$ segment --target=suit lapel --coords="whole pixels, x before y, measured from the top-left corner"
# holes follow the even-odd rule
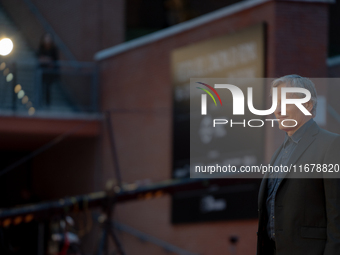
[[[265,199],[265,192],[267,187],[267,183],[269,174],[269,172],[266,172],[262,180],[259,191],[259,208],[261,208],[263,204],[263,200]],[[274,163],[281,150],[283,146],[283,144],[281,144],[281,145],[275,152],[270,161],[270,162],[271,167]]]
[[[319,132],[319,128],[317,124],[314,122],[307,130],[305,134],[299,142],[298,145],[294,151],[288,163],[288,166],[293,165],[295,164],[305,151],[315,139],[315,135]],[[265,192],[267,187],[267,183],[269,174],[268,171],[264,176],[261,183],[259,191],[259,208],[262,208],[265,197]],[[283,146],[283,143],[276,151],[271,159],[270,164],[272,167]],[[288,173],[284,173],[286,174],[282,177],[285,178]],[[280,181],[279,186],[283,183],[281,182]]]
[[[311,126],[312,127],[308,128],[305,134],[301,139],[298,144],[296,148],[293,152],[287,164],[288,167],[295,164],[297,161],[303,154],[310,145],[311,144],[313,143],[316,137],[314,136],[319,132],[319,128],[315,121]],[[282,178],[284,178],[287,176],[288,172],[284,174]],[[279,185],[280,187],[280,184],[283,182],[280,182]]]

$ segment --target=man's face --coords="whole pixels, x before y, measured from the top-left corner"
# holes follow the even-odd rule
[[[276,117],[279,121],[279,128],[284,131],[287,132],[289,136],[290,136],[296,132],[300,127],[310,119],[311,119],[311,116],[307,116],[294,104],[287,104],[286,107],[286,115],[282,115],[281,112],[281,89],[282,87],[286,87],[286,84],[282,84],[277,87],[278,91],[278,102],[277,107],[274,113]],[[310,101],[302,105],[310,112],[312,112],[311,111],[313,107],[311,102]],[[287,126],[295,126],[296,122],[292,121],[284,121],[284,126],[282,125],[282,121],[286,119],[292,119],[297,121],[297,126],[293,127],[284,127]],[[298,96],[292,93],[287,93],[287,98],[298,98]]]

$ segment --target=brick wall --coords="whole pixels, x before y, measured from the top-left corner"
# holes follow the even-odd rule
[[[271,1],[183,32],[146,45],[141,46],[100,61],[101,77],[101,95],[102,109],[124,109],[129,111],[113,111],[112,114],[123,180],[127,182],[148,178],[157,181],[171,178],[172,146],[172,91],[170,67],[170,53],[174,49],[207,39],[241,30],[255,24],[266,22],[267,26],[266,47],[266,77],[274,77],[294,73],[312,77],[325,77],[327,73],[326,61],[327,53],[327,5],[315,3],[307,3]],[[237,254],[254,254],[256,245],[257,220],[177,225],[170,224],[171,199],[168,197],[147,201],[137,201],[119,205],[116,214],[117,220],[190,251],[202,254],[231,254],[228,239],[230,235],[238,235],[240,239]],[[127,249],[129,254],[162,254],[159,249],[149,244],[145,244],[129,236],[123,235],[123,244]],[[114,177],[107,133],[104,133],[103,144],[103,159],[104,172],[103,181]],[[276,130],[270,130],[266,136],[266,157],[267,161],[281,141],[282,134]]]
[[[78,0],[74,1],[62,0],[58,1],[48,0],[32,0],[32,2],[49,24],[70,50],[77,60],[84,61],[93,61],[93,54],[99,50],[124,42],[124,0],[118,0],[113,1],[109,0],[94,1],[88,0]],[[44,31],[43,26],[28,8],[24,1],[16,0],[3,0],[2,4],[10,16],[22,32],[32,48],[37,49],[40,38]]]

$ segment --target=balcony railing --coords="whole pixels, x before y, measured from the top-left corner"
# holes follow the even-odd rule
[[[29,115],[33,115],[36,111],[59,112],[96,112],[98,109],[98,71],[95,63],[89,62],[80,62],[58,61],[54,68],[42,68],[35,62],[12,62],[0,61],[0,110],[11,110],[17,112],[21,112],[26,111]]]

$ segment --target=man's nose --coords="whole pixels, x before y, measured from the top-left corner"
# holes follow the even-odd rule
[[[277,115],[281,115],[281,105],[282,104],[278,103],[276,108],[275,113]]]

